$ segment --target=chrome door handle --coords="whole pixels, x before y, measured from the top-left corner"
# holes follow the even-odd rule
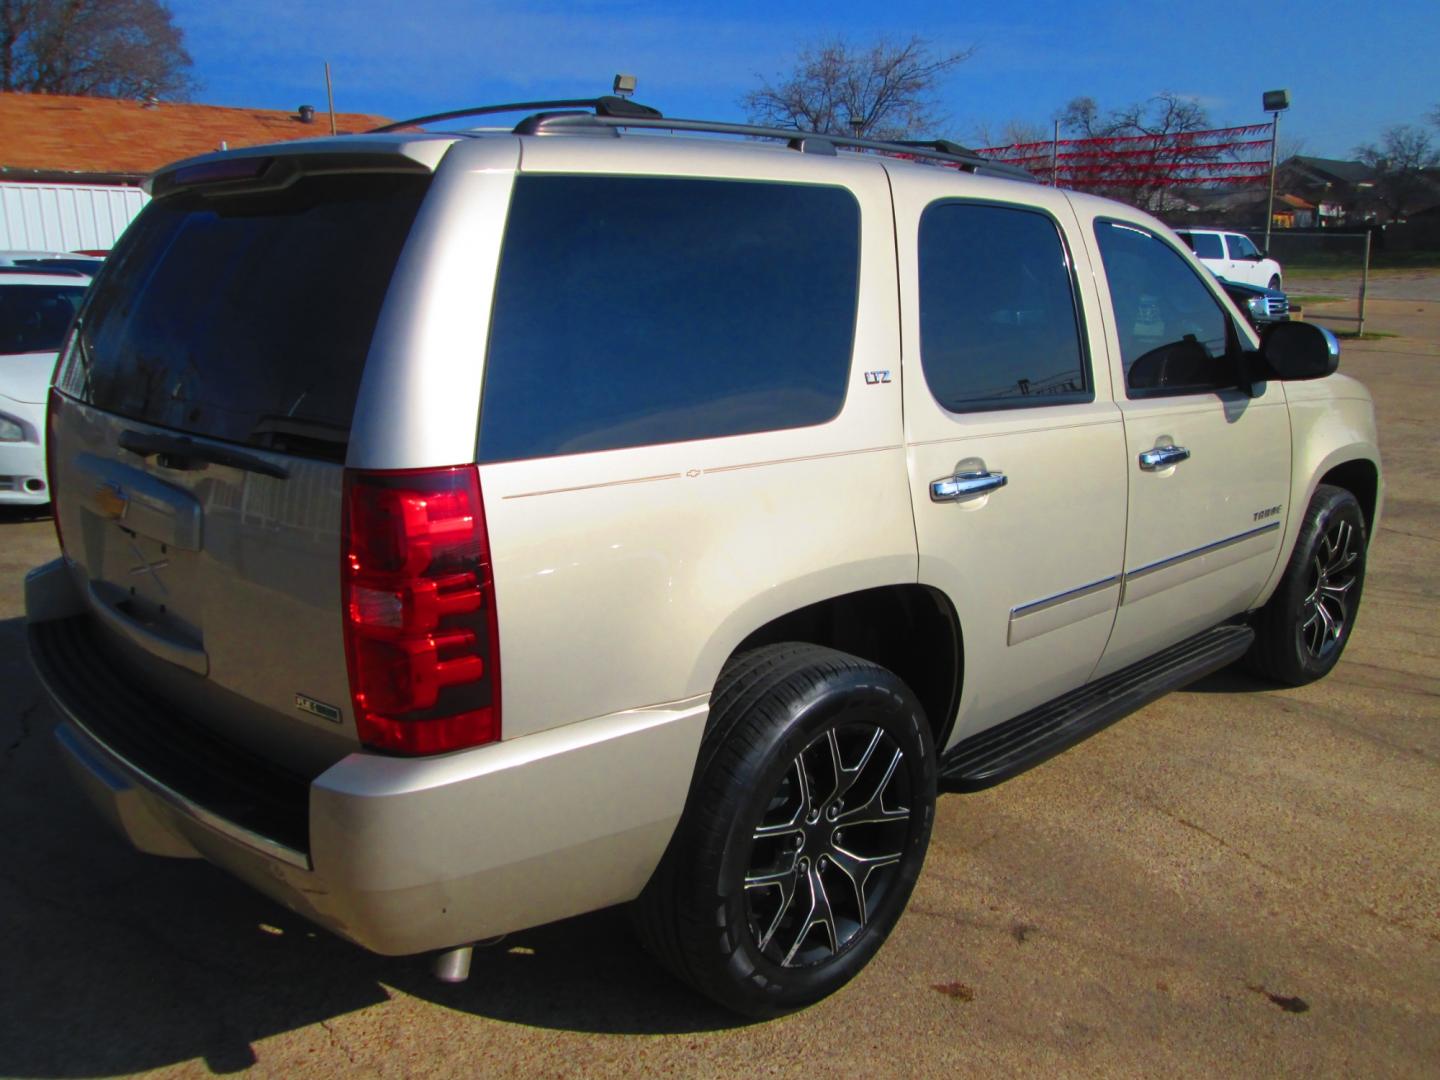
[[[1157,471],[1171,466],[1186,460],[1191,456],[1189,450],[1180,446],[1158,446],[1140,453],[1138,457],[1140,468],[1146,471]]]
[[[1006,476],[1003,472],[977,471],[961,473],[933,481],[930,486],[931,500],[938,502],[964,500],[991,492],[1007,485],[1008,481]]]

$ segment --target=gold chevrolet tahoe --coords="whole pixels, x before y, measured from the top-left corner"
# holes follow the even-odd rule
[[[444,977],[463,978],[476,940],[628,902],[645,945],[695,988],[741,1013],[774,1016],[836,991],[874,955],[900,916],[924,862],[937,791],[969,791],[1012,776],[1172,688],[1236,661],[1290,685],[1324,676],[1352,633],[1383,496],[1372,406],[1364,387],[1337,372],[1338,345],[1318,327],[1285,322],[1257,336],[1175,233],[1134,208],[1050,187],[949,144],[915,145],[668,118],[621,98],[532,110],[512,128],[429,132],[426,117],[389,131],[216,153],[168,167],[90,290],[60,357],[47,412],[49,469],[64,556],[27,577],[29,643],[73,776],[140,851],[209,860],[333,932],[385,955],[435,951]]]

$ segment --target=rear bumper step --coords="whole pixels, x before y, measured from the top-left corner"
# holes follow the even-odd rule
[[[310,780],[283,770],[199,728],[167,704],[129,682],[107,656],[89,616],[83,615],[28,624],[29,653],[41,682],[60,711],[77,728],[122,764],[151,791],[200,821],[233,823],[225,831],[253,834],[246,845],[286,856],[287,863],[308,865]]]
[[[974,791],[995,785],[1049,758],[1165,694],[1224,667],[1243,656],[1255,637],[1250,626],[1222,625],[1183,641],[1164,651],[958,743],[942,757],[940,775],[943,790]]]

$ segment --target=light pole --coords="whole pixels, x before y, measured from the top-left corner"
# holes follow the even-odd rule
[[[1269,254],[1273,216],[1273,209],[1277,155],[1278,122],[1280,113],[1289,108],[1290,102],[1288,90],[1283,89],[1263,92],[1262,105],[1265,110],[1272,112],[1272,132],[1270,154],[1269,187],[1265,231],[1265,252]]]

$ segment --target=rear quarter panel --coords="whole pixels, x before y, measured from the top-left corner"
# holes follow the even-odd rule
[[[523,167],[541,172],[708,176],[842,185],[852,191],[862,210],[859,309],[846,401],[837,418],[819,426],[481,466],[497,593],[506,738],[613,712],[709,693],[728,655],[747,634],[771,619],[808,603],[864,588],[916,580],[916,553],[903,450],[893,219],[885,174],[879,166],[853,160],[804,158],[797,153],[672,140],[630,140],[622,155],[600,140],[526,140]],[[866,370],[893,371],[893,383],[866,383]]]

